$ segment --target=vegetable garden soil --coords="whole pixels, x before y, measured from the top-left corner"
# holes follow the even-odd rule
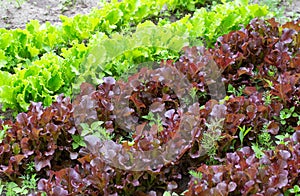
[[[14,29],[17,28],[25,28],[26,23],[34,19],[38,20],[42,23],[48,21],[53,24],[58,24],[61,22],[59,16],[64,15],[71,17],[77,14],[81,13],[85,14],[90,12],[93,7],[97,7],[99,1],[95,0],[0,0],[0,28]],[[19,6],[17,2],[20,2],[20,8]]]

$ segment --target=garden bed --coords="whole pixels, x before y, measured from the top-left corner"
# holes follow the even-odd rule
[[[271,12],[266,6],[254,4],[241,0],[226,2],[166,0],[146,1],[125,0],[104,3],[100,9],[95,9],[85,15],[79,14],[74,17],[62,16],[60,24],[55,23],[56,14],[61,13],[63,8],[46,7],[51,17],[46,14],[40,18],[40,22],[47,20],[55,24],[31,21],[24,26],[20,23],[14,23],[14,16],[6,16],[3,24],[7,29],[0,29],[0,102],[4,111],[0,126],[0,194],[13,195],[156,195],[216,195],[299,195],[300,150],[300,21],[297,17],[292,20],[290,13],[283,14]],[[24,14],[28,5],[36,12],[46,8],[32,1],[25,1],[14,11]],[[87,2],[79,1],[71,8],[72,1],[64,1],[65,13],[73,15],[72,10]],[[282,3],[295,6],[298,1]],[[57,2],[47,1],[46,3],[58,6]],[[271,11],[279,9],[276,4]]]

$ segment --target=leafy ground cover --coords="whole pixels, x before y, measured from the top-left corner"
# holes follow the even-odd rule
[[[215,5],[208,9],[198,9],[191,4],[176,1],[181,9],[193,15],[182,16],[172,22],[166,14],[158,21],[146,22],[140,17],[138,26],[121,32],[121,17],[111,19],[113,25],[101,24],[111,30],[91,33],[86,24],[76,29],[82,18],[92,22],[93,17],[78,16],[74,19],[65,19],[66,25],[59,29],[48,24],[48,29],[71,32],[66,36],[72,44],[62,38],[62,43],[68,43],[59,50],[44,51],[43,55],[14,73],[2,70],[3,84],[2,91],[12,98],[19,97],[17,103],[25,110],[34,96],[41,96],[36,85],[46,86],[46,94],[63,92],[70,95],[72,88],[64,83],[79,75],[80,94],[74,100],[64,95],[50,97],[43,103],[32,102],[26,112],[18,113],[15,119],[1,120],[0,141],[0,192],[9,195],[175,195],[291,195],[299,193],[300,88],[300,20],[279,24],[274,18],[265,20],[253,17],[268,14],[265,8],[239,1]],[[84,55],[96,48],[97,42],[106,53],[104,60],[80,67]],[[159,63],[156,69],[145,67],[132,73],[134,65],[151,60]],[[11,93],[7,83],[13,74],[16,78],[14,85],[22,91],[20,96]],[[40,28],[38,22],[31,22],[25,31],[39,32]],[[152,167],[141,170],[137,169],[147,165],[154,155]],[[115,13],[119,12],[112,3],[106,8]],[[180,76],[181,82],[171,82],[176,76]],[[212,85],[221,91],[213,92]],[[174,150],[177,156],[168,157]],[[157,30],[149,34],[149,28]],[[170,30],[175,34],[168,38]],[[239,28],[240,23],[245,24],[244,28]],[[21,30],[9,31],[18,34]],[[185,83],[191,84],[190,88],[186,88]],[[211,77],[218,73],[220,78]],[[117,5],[131,5],[124,2]]]

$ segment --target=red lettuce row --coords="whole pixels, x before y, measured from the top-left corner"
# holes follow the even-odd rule
[[[0,146],[0,173],[13,181],[18,181],[18,177],[24,172],[28,163],[34,161],[36,170],[41,176],[45,176],[48,169],[57,170],[61,169],[67,166],[72,166],[74,165],[72,157],[76,160],[77,152],[72,149],[72,139],[71,135],[77,133],[72,119],[72,105],[69,98],[64,98],[60,95],[56,102],[45,109],[40,103],[32,103],[27,113],[20,113],[16,118],[16,122],[7,121],[5,122],[1,121],[2,129],[4,124],[10,127],[6,133],[6,136]]]
[[[202,179],[192,177],[189,183],[189,189],[186,194],[187,196],[198,195],[212,195],[216,196],[227,195],[251,195],[264,196],[283,195],[284,192],[296,185],[300,183],[299,177],[300,167],[300,131],[296,131],[291,138],[286,140],[287,145],[279,144],[274,151],[266,151],[264,156],[260,159],[256,158],[254,151],[249,147],[245,147],[233,153],[227,153],[222,165],[217,165],[209,166],[205,164],[201,164],[197,171],[202,173]]]

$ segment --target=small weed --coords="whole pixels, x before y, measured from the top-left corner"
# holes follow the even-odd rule
[[[107,132],[105,128],[101,127],[101,125],[105,122],[101,121],[96,121],[91,124],[91,126],[90,126],[86,123],[82,123],[80,124],[83,129],[81,135],[83,137],[89,134],[91,134],[98,137],[99,138],[103,140],[113,140],[111,139],[115,136],[113,135],[112,135],[108,132]]]
[[[194,87],[192,88],[191,88],[189,93],[190,97],[185,97],[183,100],[183,102],[187,105],[194,103],[198,97],[198,94],[201,94],[199,95],[204,97],[206,96],[206,92],[204,95],[202,92],[202,94],[197,90],[198,89]]]
[[[150,121],[149,124],[152,128],[153,125],[157,125],[158,127],[158,131],[156,132],[161,133],[159,132],[163,131],[162,119],[161,118],[158,114],[156,115],[152,112],[150,112],[146,115],[141,117],[143,118],[149,121]]]
[[[189,93],[192,98],[192,100],[195,100],[197,96],[197,92],[198,92],[197,88],[193,87],[190,91],[190,93]]]
[[[288,190],[284,192],[284,196],[290,196],[288,195],[292,194],[296,196],[300,196],[300,189],[299,185],[294,185],[294,187],[290,189],[288,189]]]
[[[194,184],[197,184],[199,182],[196,180],[201,180],[202,178],[202,173],[197,171],[191,170],[190,169],[189,174],[193,177],[197,179],[194,180]]]
[[[86,145],[82,136],[78,135],[72,135],[73,142],[72,145],[73,149],[77,149],[79,147],[86,147]]]
[[[2,142],[6,136],[6,134],[7,130],[11,128],[12,127],[10,127],[7,125],[3,125],[3,129],[1,130],[0,131],[0,143],[2,143]]]
[[[286,145],[289,143],[283,140],[285,140],[285,139],[290,137],[290,134],[286,133],[285,135],[277,135],[274,137],[278,140],[274,142],[278,145],[281,144]]]
[[[256,143],[255,143],[253,144],[252,144],[251,148],[252,148],[255,154],[256,158],[260,159],[264,155],[263,151],[260,146]]]
[[[230,84],[229,83],[227,92],[230,93],[234,94],[235,96],[239,96],[243,95],[243,90],[244,90],[246,86],[244,85],[243,85],[239,87],[237,88],[239,89],[237,89]]]
[[[16,8],[21,8],[22,4],[27,0],[15,0],[16,4],[17,2],[18,7]]]
[[[264,102],[266,105],[270,105],[272,102],[272,93],[271,95],[270,91],[267,91],[263,92],[263,98]]]
[[[252,129],[250,126],[247,130],[244,124],[244,126],[242,127],[238,126],[240,127],[238,127],[240,131],[239,133],[239,137],[240,139],[241,145],[243,145],[243,142],[245,137]]]
[[[201,145],[203,148],[207,153],[210,158],[211,159],[207,162],[215,162],[214,157],[215,157],[218,146],[218,144],[217,142],[221,140],[223,137],[221,136],[222,132],[222,127],[224,120],[224,118],[220,119],[217,119],[219,120],[214,119],[208,124],[207,122],[206,125],[209,128],[203,133],[203,137],[201,141]]]
[[[191,170],[190,169],[189,174],[195,178],[203,179],[202,178],[202,173],[197,171]]]
[[[5,183],[1,181],[3,180],[0,179],[0,194],[1,196],[5,188]]]
[[[263,148],[265,150],[270,150],[274,149],[273,143],[270,133],[264,131],[264,132],[258,135],[258,142],[262,149]]]
[[[286,108],[280,111],[279,119],[281,124],[284,125],[286,125],[287,121],[286,120],[292,117],[297,118],[298,118],[297,126],[298,125],[299,127],[300,123],[300,115],[295,112],[294,113],[295,108],[294,106],[290,108],[291,109]]]
[[[183,14],[178,10],[177,10],[175,14],[175,16],[178,20],[179,19],[181,18]]]
[[[267,83],[270,88],[273,87],[273,82],[267,79],[264,79],[265,83],[266,81]]]
[[[260,159],[263,155],[264,155],[263,150],[274,150],[275,148],[274,144],[271,137],[270,133],[269,133],[266,131],[270,123],[268,123],[264,125],[261,131],[261,132],[263,132],[258,135],[256,143],[252,143],[252,148],[255,153],[255,156]]]
[[[20,177],[23,181],[22,180],[22,184],[20,188],[15,182],[2,182],[0,179],[0,194],[5,193],[6,196],[13,196],[24,195],[28,195],[34,192],[37,188],[37,183],[38,179],[36,176],[35,170],[35,166],[34,162],[30,162],[27,166],[27,167],[25,171],[25,175],[24,175]]]
[[[276,67],[272,65],[271,65],[268,70],[268,74],[270,77],[274,77],[275,75],[278,71]]]
[[[112,140],[112,139],[114,136],[114,134],[111,134],[107,132],[105,128],[101,127],[101,126],[103,123],[103,121],[95,121],[90,126],[86,123],[81,123],[80,125],[82,129],[82,131],[80,135],[72,135],[73,140],[74,140],[72,144],[73,149],[77,149],[79,147],[86,147],[86,145],[84,141],[84,136],[91,135],[93,135],[97,137],[102,140]]]

